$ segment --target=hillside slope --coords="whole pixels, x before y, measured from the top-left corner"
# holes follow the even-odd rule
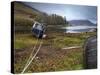
[[[15,32],[30,32],[31,30],[32,24],[33,26],[34,21],[37,17],[38,16],[43,14],[43,13],[34,8],[32,8],[28,6],[21,2],[14,2],[14,22],[15,26],[14,24],[15,28]]]

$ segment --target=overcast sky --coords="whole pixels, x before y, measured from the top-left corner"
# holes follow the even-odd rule
[[[92,22],[96,23],[97,21],[97,7],[95,6],[89,6],[75,5],[61,4],[56,4],[42,3],[34,3],[30,2],[28,3],[24,3],[30,6],[43,12],[45,12],[49,14],[57,14],[62,16],[66,16],[66,19],[69,20],[78,20],[82,19],[89,20]]]

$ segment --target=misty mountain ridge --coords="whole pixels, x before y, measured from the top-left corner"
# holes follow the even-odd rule
[[[70,21],[69,22],[70,26],[95,26],[97,25],[88,20],[72,20]]]

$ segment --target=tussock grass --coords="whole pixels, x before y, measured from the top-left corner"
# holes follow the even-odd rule
[[[29,47],[34,46],[35,43],[36,45],[37,38],[32,37],[32,35],[30,34],[22,34],[24,35],[20,34],[16,34],[18,35],[15,35],[14,43],[14,47],[15,49],[19,49]]]

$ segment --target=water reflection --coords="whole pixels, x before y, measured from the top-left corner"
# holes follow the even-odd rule
[[[97,28],[97,26],[69,26],[67,27],[63,27],[63,29],[66,29],[66,33],[75,33],[88,32],[92,32],[96,30]]]

